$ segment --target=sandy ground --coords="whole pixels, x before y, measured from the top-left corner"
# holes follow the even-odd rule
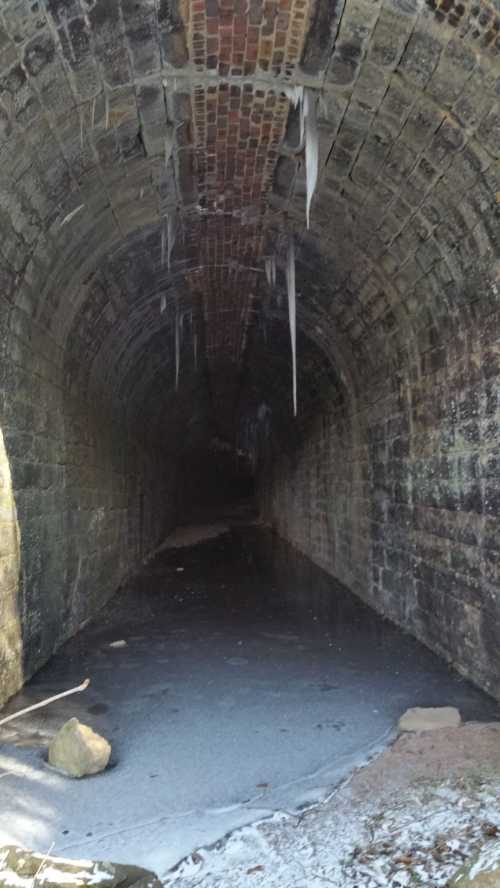
[[[461,727],[399,737],[393,745],[364,767],[357,770],[322,803],[296,815],[280,814],[269,820],[238,830],[209,849],[200,849],[167,877],[165,884],[177,888],[238,888],[250,885],[280,888],[305,888],[330,884],[338,888],[400,888],[422,884],[442,888],[465,861],[480,849],[487,848],[500,834],[500,724],[467,724]]]

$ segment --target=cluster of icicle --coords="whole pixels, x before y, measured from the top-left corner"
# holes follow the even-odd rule
[[[306,168],[306,227],[310,227],[310,211],[312,199],[317,184],[319,159],[319,146],[317,120],[317,96],[312,90],[299,86],[287,87],[285,91],[288,98],[295,108],[300,106],[300,146],[305,148]],[[295,273],[295,252],[293,236],[289,236],[286,263],[286,274],[289,326],[292,357],[292,387],[294,416],[297,416],[297,368],[296,345],[296,296]],[[268,284],[272,291],[276,288],[276,259],[273,255],[265,259],[265,271]]]
[[[300,145],[305,148],[306,168],[306,224],[308,229],[310,224],[310,209],[313,195],[317,184],[319,155],[319,142],[317,120],[317,97],[313,90],[299,86],[287,87],[285,91],[288,98],[293,105],[300,108]]]

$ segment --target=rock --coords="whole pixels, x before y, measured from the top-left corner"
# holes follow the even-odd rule
[[[399,732],[413,732],[426,731],[444,728],[453,728],[461,726],[461,716],[459,711],[454,707],[447,707],[427,708],[421,708],[417,707],[408,709],[399,720]]]
[[[33,888],[34,880],[40,888],[84,888],[97,885],[101,888],[153,888],[161,888],[161,883],[153,872],[138,867],[106,862],[95,862],[87,860],[74,860],[49,856],[28,851],[16,846],[2,846],[0,850],[0,888]]]
[[[107,740],[96,733],[89,727],[80,723],[77,718],[72,718],[62,726],[49,745],[49,763],[70,776],[79,778],[100,772],[106,768],[111,754],[111,747]]]
[[[484,846],[478,854],[457,872],[453,878],[449,881],[449,888],[500,888],[500,842],[490,842]]]

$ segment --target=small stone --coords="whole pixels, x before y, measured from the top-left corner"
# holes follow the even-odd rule
[[[451,888],[500,888],[500,842],[492,842],[486,844],[478,854],[477,854],[462,867],[448,883]]]
[[[461,726],[461,716],[459,711],[454,707],[444,706],[446,707],[424,708],[416,707],[408,709],[401,717],[399,721],[399,732],[415,732],[426,731],[444,728],[455,728]]]
[[[61,770],[69,776],[79,778],[98,773],[106,768],[111,754],[111,747],[107,740],[96,733],[89,727],[80,723],[75,717],[65,723],[50,743],[49,750],[49,764]]]

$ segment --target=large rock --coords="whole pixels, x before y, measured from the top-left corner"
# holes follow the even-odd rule
[[[444,728],[455,728],[461,726],[461,719],[460,712],[454,707],[447,707],[429,708],[421,708],[417,707],[408,709],[399,720],[399,730],[402,732],[415,732],[426,731]]]
[[[72,718],[62,726],[49,745],[49,763],[70,776],[78,778],[98,773],[106,768],[111,754],[111,747],[107,740],[96,733],[89,727],[79,722],[77,718]]]
[[[134,866],[85,860],[74,860],[49,856],[31,852],[15,846],[2,846],[0,850],[0,888],[33,888],[34,883],[41,888],[84,888],[99,885],[99,888],[151,888],[161,888],[161,883],[153,872]]]
[[[457,872],[455,876],[448,883],[451,888],[500,888],[500,842],[495,841],[486,844],[476,856]]]

